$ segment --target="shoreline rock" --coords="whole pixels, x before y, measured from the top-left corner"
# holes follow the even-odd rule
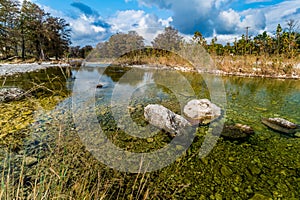
[[[16,87],[4,87],[0,88],[0,103],[2,102],[6,103],[7,102],[18,100],[20,100],[25,97],[26,93],[24,90]]]
[[[23,73],[33,72],[53,67],[69,67],[70,65],[66,63],[58,64],[54,64],[46,62],[42,62],[44,63],[39,63],[21,64],[0,64],[0,77],[5,76],[10,76],[18,74]]]
[[[252,73],[234,72],[228,72],[216,69],[212,70],[206,69],[193,69],[186,67],[183,66],[173,67],[162,65],[149,64],[133,65],[124,65],[123,63],[122,67],[128,67],[146,69],[166,70],[173,70],[185,72],[194,72],[206,74],[212,74],[218,76],[232,76],[247,77],[262,78],[281,79],[300,79],[300,76],[291,74],[292,75],[282,74],[271,75],[265,74],[258,74],[254,72]]]

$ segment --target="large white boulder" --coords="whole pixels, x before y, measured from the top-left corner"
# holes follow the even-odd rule
[[[198,99],[200,100],[195,99],[190,101],[187,104],[184,108],[184,114],[191,123],[195,125],[196,124],[200,124],[204,125],[208,124],[212,121],[217,118],[221,115],[221,108],[216,105],[212,103],[207,99]]]
[[[187,120],[179,115],[176,114],[170,110],[161,105],[155,104],[150,104],[144,108],[144,115],[147,121],[151,124],[170,133],[173,136],[182,133],[182,130],[186,127],[191,125]]]

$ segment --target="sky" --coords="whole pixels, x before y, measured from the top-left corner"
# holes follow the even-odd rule
[[[166,26],[173,26],[187,39],[191,38],[195,31],[200,31],[209,42],[212,37],[216,36],[219,43],[225,44],[228,42],[232,42],[246,32],[246,27],[249,27],[249,35],[254,36],[266,30],[269,34],[274,34],[279,23],[285,29],[287,20],[291,19],[298,20],[300,26],[300,0],[31,0],[53,16],[64,18],[69,23],[72,30],[72,46],[81,46],[90,45],[95,46],[97,43],[105,41],[113,34],[120,32],[136,31],[145,38],[145,44],[149,43],[158,33],[161,33]]]

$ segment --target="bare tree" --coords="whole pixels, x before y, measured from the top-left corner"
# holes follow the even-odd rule
[[[159,34],[152,42],[153,47],[156,48],[163,49],[171,51],[174,50],[179,50],[180,48],[180,46],[183,41],[183,37],[179,35],[178,30],[177,30],[172,27],[166,27],[163,33]]]

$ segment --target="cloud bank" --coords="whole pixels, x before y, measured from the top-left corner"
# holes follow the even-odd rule
[[[233,42],[235,38],[239,38],[243,34],[245,34],[245,28],[250,26],[249,35],[255,35],[264,31],[273,32],[279,22],[284,27],[287,19],[300,19],[300,0],[278,0],[280,3],[270,3],[270,0],[243,0],[242,7],[240,1],[230,0],[123,0],[127,2],[136,1],[139,3],[139,9],[125,10],[118,11],[106,18],[102,17],[98,11],[85,4],[78,2],[71,3],[70,6],[78,12],[70,14],[63,13],[45,6],[42,8],[57,16],[65,18],[70,24],[72,29],[72,45],[79,45],[81,46],[89,44],[94,46],[99,42],[104,41],[114,34],[120,32],[127,32],[131,30],[135,30],[146,39],[146,43],[149,44],[151,40],[167,26],[172,25],[188,38],[196,31],[200,31],[207,39],[209,43],[211,38],[217,35],[219,43]],[[157,15],[160,10],[166,10],[171,15],[160,19]],[[156,12],[152,13],[148,13],[144,10],[150,10],[155,7]],[[246,5],[255,5],[250,7]]]
[[[244,33],[245,27],[249,26],[260,30],[266,28],[266,18],[263,12],[256,10],[251,9],[241,12],[236,11],[229,7],[233,4],[233,0],[139,0],[140,5],[149,6],[155,6],[161,9],[165,9],[170,10],[174,13],[173,18],[173,25],[178,29],[185,34],[192,34],[196,31],[201,31],[204,35],[209,37],[215,33],[218,34],[234,34]]]
[[[72,30],[71,37],[72,35],[72,46],[81,46],[90,45],[94,46],[100,42],[107,40],[110,36],[116,33],[121,32],[125,33],[129,31],[133,30],[137,31],[140,35],[144,37],[146,44],[150,44],[154,37],[164,29],[164,27],[169,26],[173,19],[169,17],[165,19],[158,18],[155,14],[149,14],[142,10],[133,10],[117,11],[114,15],[104,19],[99,13],[99,12],[93,9],[89,6],[83,3],[75,2],[70,5],[79,12],[67,15],[60,11],[55,10],[47,6],[40,5],[45,11],[50,13],[55,16],[64,18],[69,23]]]

